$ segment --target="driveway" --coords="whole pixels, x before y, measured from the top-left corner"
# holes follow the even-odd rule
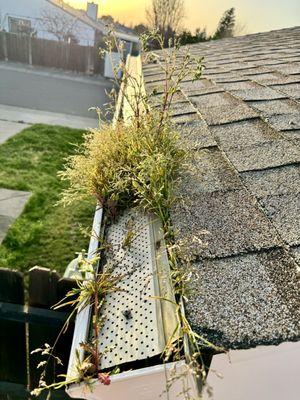
[[[112,89],[112,82],[100,76],[91,77],[76,73],[33,67],[19,64],[0,62],[0,104],[11,106],[51,112],[84,117],[96,118],[96,113],[87,110],[91,107],[98,107],[103,108],[104,104],[108,102],[108,98],[105,91]]]

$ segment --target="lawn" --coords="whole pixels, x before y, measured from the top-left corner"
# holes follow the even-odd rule
[[[75,253],[87,248],[88,242],[86,231],[91,228],[93,215],[95,206],[93,201],[89,202],[82,202],[76,206],[64,207],[60,205],[56,205],[66,184],[58,179],[57,172],[62,169],[65,157],[75,152],[76,146],[82,142],[84,131],[56,126],[34,125],[16,135],[0,146],[0,187],[27,191],[31,192],[31,196],[22,214],[11,227],[6,237],[0,246],[0,267],[8,267],[25,271],[36,265],[53,269],[63,272],[70,261],[75,257]]]

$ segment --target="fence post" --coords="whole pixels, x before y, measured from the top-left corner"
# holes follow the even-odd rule
[[[0,319],[0,381],[16,383],[26,385],[27,381],[26,343],[25,328],[25,324],[21,322],[8,321]],[[0,268],[0,302],[24,305],[24,288],[23,277],[21,273],[14,271]]]
[[[32,65],[32,38],[31,33],[28,38],[28,59],[29,65]]]
[[[56,299],[55,295],[58,279],[57,274],[53,273],[48,269],[44,268],[35,267],[29,270],[29,300],[28,298],[29,311],[30,313],[30,306],[48,309],[56,303]],[[28,333],[29,333],[29,369],[30,373],[29,382],[29,388],[32,389],[37,388],[41,371],[37,369],[37,365],[41,360],[40,354],[30,354],[30,353],[37,348],[41,348],[46,343],[52,345],[54,341],[57,330],[56,328],[45,326],[33,325],[29,324]],[[48,369],[47,380],[48,382],[53,381],[54,375],[54,366],[51,362]]]
[[[31,306],[40,308],[49,309],[65,296],[68,291],[74,286],[74,281],[67,279],[60,279],[57,273],[45,268],[34,267],[29,272],[29,297],[28,301],[30,313]],[[29,324],[29,355],[32,350],[42,347],[46,342],[52,347],[57,338],[62,326],[51,326],[33,325]],[[68,362],[72,340],[73,330],[69,329],[68,332],[61,337],[56,347],[57,355],[62,359],[64,366],[55,370],[53,363],[49,363],[49,368],[47,368],[46,380],[52,383],[56,374],[66,373],[66,367]],[[36,369],[37,364],[41,361],[40,355],[33,354],[29,356],[30,380],[29,386],[31,390],[38,385],[39,376],[41,371]],[[69,328],[74,328],[71,323]],[[59,311],[69,311],[63,309]]]
[[[8,59],[8,55],[7,42],[6,32],[4,32],[3,35],[3,47],[4,59],[7,63]]]
[[[94,58],[95,56],[94,51],[94,47],[88,46],[87,51],[88,54],[87,55],[86,72],[87,74],[92,75],[94,72]]]

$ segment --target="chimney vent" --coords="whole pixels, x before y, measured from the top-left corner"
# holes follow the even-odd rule
[[[88,17],[95,21],[97,20],[98,12],[98,5],[93,2],[87,2],[87,12],[86,12]]]

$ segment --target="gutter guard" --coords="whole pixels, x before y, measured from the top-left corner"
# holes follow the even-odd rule
[[[124,213],[117,222],[108,228],[107,240],[112,250],[107,256],[107,262],[114,262],[114,258],[119,262],[113,273],[125,276],[119,284],[120,290],[107,296],[102,312],[107,317],[100,335],[100,352],[104,354],[101,364],[101,369],[113,368],[120,365],[149,359],[163,354],[168,338],[168,332],[176,331],[177,322],[175,309],[173,305],[173,313],[166,318],[165,309],[161,305],[167,301],[158,299],[164,296],[160,289],[163,284],[168,287],[169,296],[165,299],[175,302],[175,298],[171,294],[171,282],[161,282],[162,276],[170,275],[169,264],[162,263],[156,250],[162,234],[162,228],[155,217],[145,214],[137,210],[131,210]],[[134,237],[127,250],[122,247],[130,228],[133,233]]]
[[[122,274],[125,278],[121,280],[119,286],[121,290],[107,296],[102,309],[101,314],[107,317],[99,336],[99,349],[104,355],[101,361],[100,369],[105,371],[120,367],[123,372],[111,376],[111,385],[105,386],[95,379],[92,390],[86,387],[83,383],[70,386],[67,392],[70,397],[91,400],[185,400],[187,391],[194,399],[198,398],[198,383],[188,367],[184,361],[164,363],[161,357],[170,336],[175,333],[178,325],[170,276],[170,269],[167,257],[161,224],[156,217],[142,212],[136,209],[125,211],[119,218],[117,222],[109,226],[105,236],[111,250],[106,253],[106,262],[115,264],[114,273],[118,275]],[[83,314],[79,313],[76,322],[72,348],[73,353],[86,334],[91,331],[90,309]],[[123,244],[128,234],[129,229],[135,233],[128,250],[124,250]],[[69,364],[69,373],[75,370],[74,365]]]

